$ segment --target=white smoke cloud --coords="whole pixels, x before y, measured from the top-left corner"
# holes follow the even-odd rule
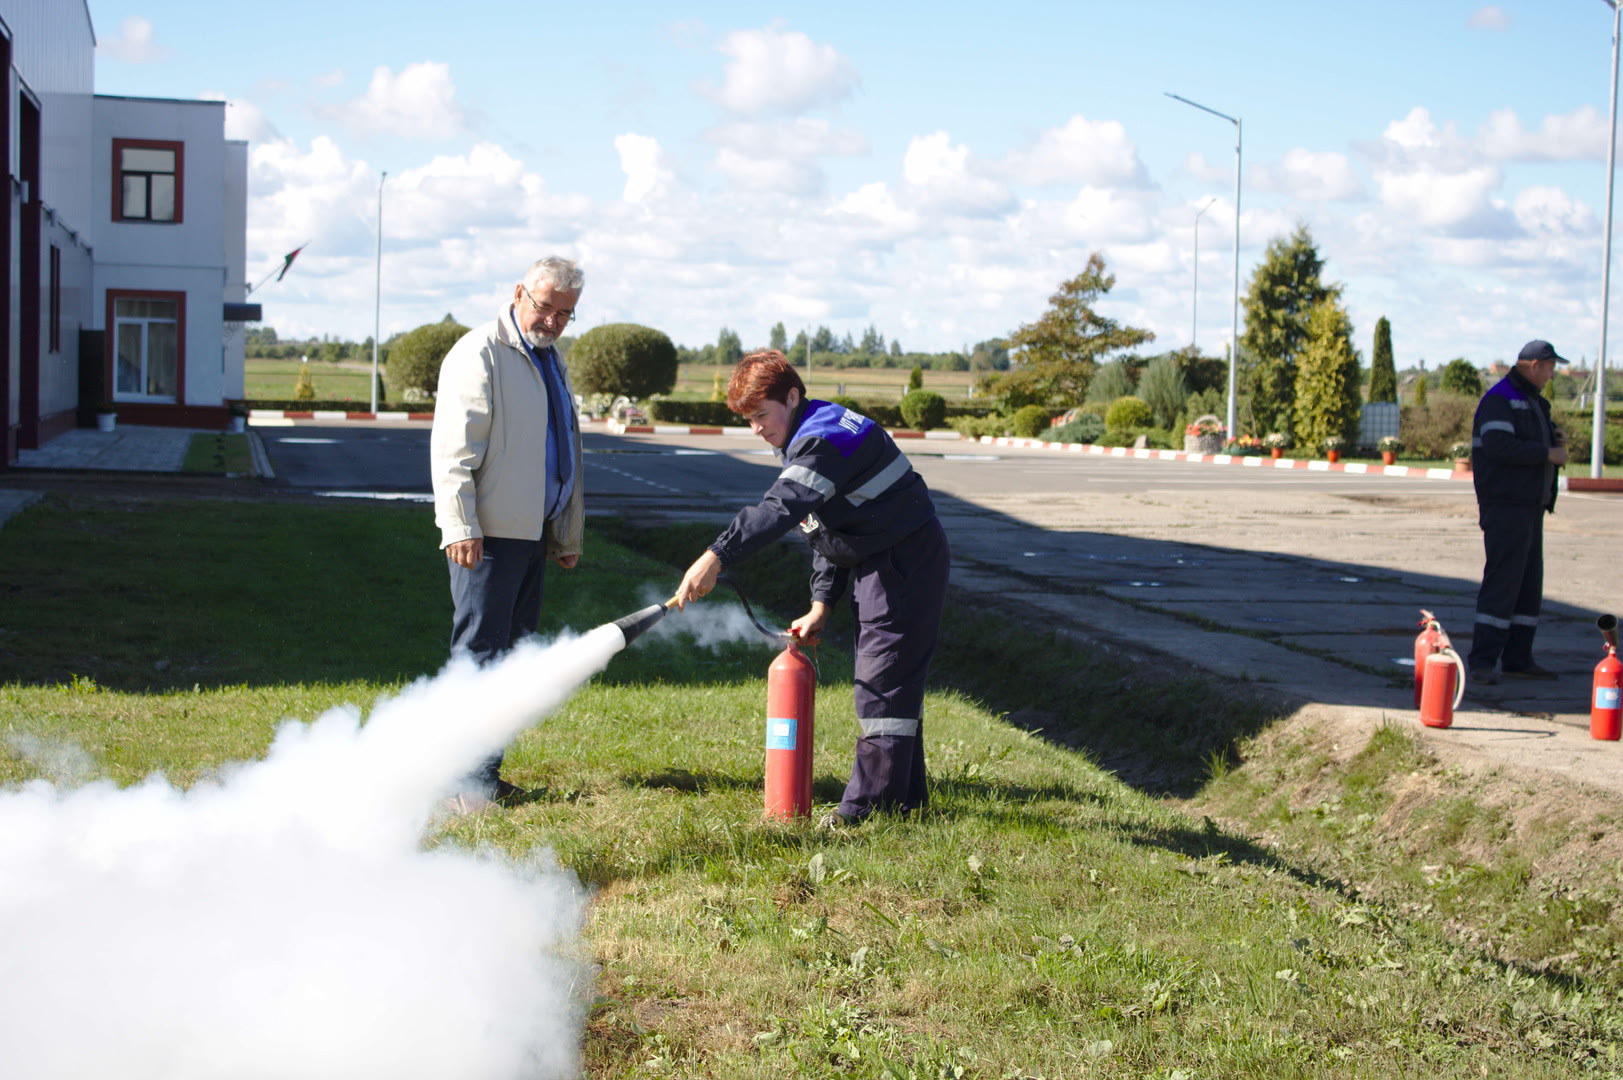
[[[767,646],[772,644],[761,632],[740,604],[708,600],[689,604],[682,610],[674,609],[648,632],[649,639],[689,639],[692,645],[708,649],[731,643],[752,643]],[[649,604],[664,602],[668,597],[649,587],[642,592],[642,603]],[[785,629],[774,624],[770,616],[762,616],[764,625],[775,631]]]
[[[375,707],[364,727],[355,707],[334,708],[311,724],[284,724],[265,758],[182,792],[158,776],[125,790],[105,781],[67,790],[42,780],[0,793],[0,1053],[8,1080],[52,1080],[112,1074],[136,1080],[387,1078],[391,1080],[574,1076],[589,976],[575,949],[585,901],[577,882],[542,853],[518,865],[498,854],[420,843],[437,805],[481,759],[557,706],[625,644],[611,624],[556,645],[524,644],[501,663],[481,671],[462,660]]]

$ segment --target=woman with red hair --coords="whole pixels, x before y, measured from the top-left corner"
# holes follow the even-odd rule
[[[928,795],[922,736],[923,689],[938,632],[950,564],[948,544],[925,483],[881,426],[842,405],[808,398],[803,380],[780,351],[765,349],[742,358],[729,381],[727,402],[778,455],[784,468],[759,504],[743,510],[687,571],[675,597],[680,607],[709,593],[721,572],[798,527],[814,551],[810,610],[792,623],[789,631],[812,643],[848,587],[858,630],[855,666],[855,703],[860,727],[852,773],[839,807],[822,824],[856,823],[879,809],[906,813],[927,807]]]

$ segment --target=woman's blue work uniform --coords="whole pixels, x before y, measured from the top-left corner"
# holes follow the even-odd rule
[[[852,773],[838,812],[857,820],[880,808],[905,812],[925,808],[928,798],[921,723],[924,685],[938,633],[950,565],[949,548],[926,485],[886,431],[870,419],[836,404],[809,398],[794,412],[785,446],[777,451],[784,467],[759,504],[742,510],[710,547],[725,568],[736,564],[798,525],[814,552],[811,599],[833,605],[851,584],[852,604],[858,625],[854,695],[860,730]]]

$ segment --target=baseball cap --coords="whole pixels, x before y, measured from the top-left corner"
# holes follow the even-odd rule
[[[1540,339],[1536,339],[1527,343],[1521,350],[1518,356],[1519,361],[1525,360],[1540,361],[1553,359],[1557,364],[1564,364],[1569,363],[1567,359],[1558,355],[1551,344],[1547,341]]]

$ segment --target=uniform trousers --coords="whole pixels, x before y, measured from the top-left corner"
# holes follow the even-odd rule
[[[1468,667],[1473,670],[1492,669],[1497,661],[1509,671],[1526,669],[1533,663],[1532,648],[1541,610],[1543,565],[1542,554],[1543,509],[1521,506],[1487,505],[1479,507],[1479,523],[1484,536],[1485,565],[1477,602]]]
[[[934,519],[892,548],[874,555],[852,569],[852,606],[858,624],[854,696],[860,731],[852,771],[838,813],[856,821],[879,809],[909,812],[927,807],[928,793],[922,733],[922,707],[925,681],[937,639],[950,567],[950,551],[940,521]]]

